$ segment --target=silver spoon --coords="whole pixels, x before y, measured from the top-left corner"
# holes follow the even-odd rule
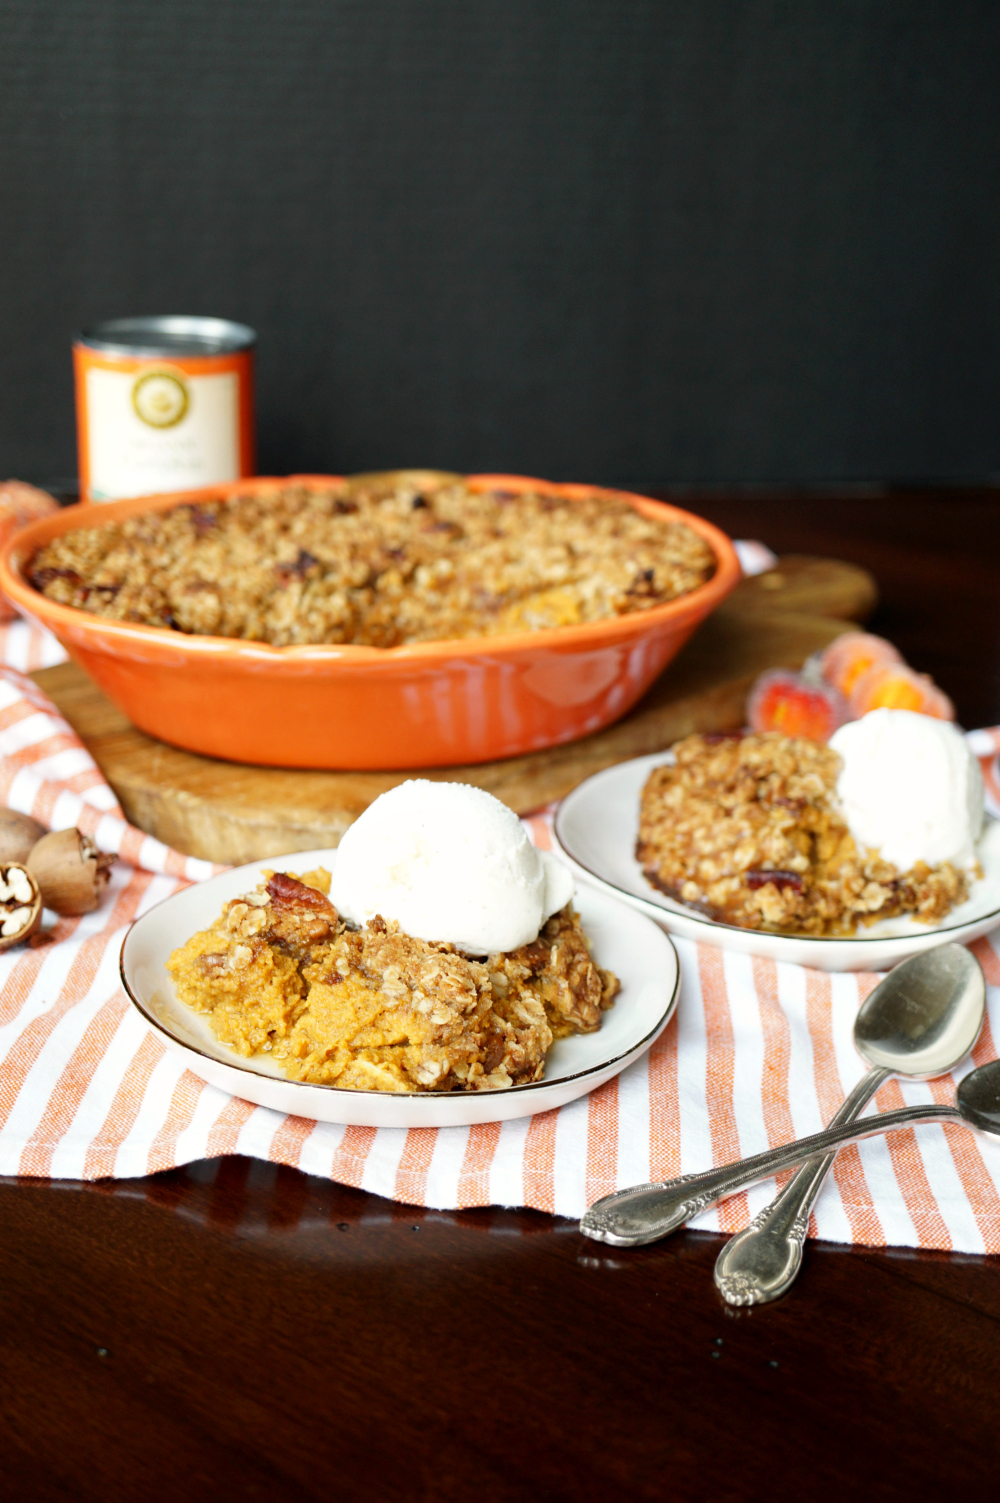
[[[895,1074],[923,1080],[949,1072],[971,1050],[980,1032],[985,1013],[985,987],[979,965],[965,947],[949,944],[911,958],[894,968],[869,995],[859,1012],[854,1027],[855,1047],[871,1065],[832,1119],[831,1127],[854,1121],[885,1081]],[[728,1304],[739,1305],[768,1302],[784,1295],[798,1276],[811,1213],[836,1156],[832,1153],[804,1164],[770,1204],[724,1246],[715,1264],[714,1281]]]
[[[618,1246],[642,1245],[664,1237],[709,1206],[739,1190],[808,1159],[871,1136],[919,1122],[959,1120],[1000,1136],[1000,1062],[993,1062],[968,1075],[959,1086],[956,1107],[921,1106],[880,1114],[861,1122],[832,1126],[817,1134],[730,1165],[660,1183],[639,1186],[602,1198],[586,1212],[579,1225],[589,1237]],[[936,1030],[942,1041],[942,1056],[954,1059],[959,1041],[955,1011],[949,1006],[938,1012],[939,1024],[927,1030],[926,1009],[935,1007],[930,991],[922,998],[912,986],[904,986],[894,1033],[877,1041],[865,1040],[865,1057],[874,1065],[895,1074],[900,1060],[911,1060],[915,1044]],[[985,984],[978,961],[960,946],[947,946],[968,957],[958,961],[955,985],[985,999]],[[965,1049],[970,1048],[980,1030],[976,1027]],[[984,1000],[979,1003],[981,1025]]]

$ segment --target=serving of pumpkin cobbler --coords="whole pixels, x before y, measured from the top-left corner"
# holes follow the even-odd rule
[[[219,1040],[244,1057],[269,1056],[293,1080],[352,1089],[400,1093],[494,1090],[541,1080],[548,1051],[555,1038],[596,1031],[620,987],[616,976],[596,965],[571,902],[545,920],[536,938],[514,950],[477,957],[462,953],[453,944],[414,938],[377,913],[359,926],[342,917],[329,898],[330,875],[323,869],[299,874],[264,872],[264,885],[225,904],[219,919],[172,952],[168,965],[180,1001],[205,1015]]]

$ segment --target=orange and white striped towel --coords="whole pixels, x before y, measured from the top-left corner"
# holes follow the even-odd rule
[[[0,623],[0,663],[28,673],[64,662],[68,656],[56,638],[48,631],[19,618],[8,623]]]
[[[823,974],[676,941],[684,976],[678,1016],[647,1057],[590,1096],[561,1110],[517,1122],[446,1130],[347,1129],[284,1116],[228,1096],[185,1071],[132,1011],[118,983],[118,952],[129,921],[187,881],[200,880],[214,868],[181,856],[129,826],[89,755],[32,681],[9,668],[0,671],[0,797],[58,827],[77,823],[120,855],[108,897],[97,914],[55,922],[50,943],[0,955],[0,1173],[73,1179],[132,1176],[233,1152],[288,1164],[410,1203],[442,1208],[521,1204],[576,1218],[597,1196],[633,1183],[700,1169],[820,1129],[864,1069],[850,1042],[854,1016],[877,977]],[[843,1151],[818,1205],[812,1232],[834,1241],[1000,1252],[1000,1150],[957,1127],[930,1125]],[[990,1021],[976,1049],[977,1063],[993,1057],[1000,1030],[1000,949],[985,939],[975,946],[989,980]],[[774,1192],[768,1183],[698,1217],[697,1227],[736,1231]],[[878,1095],[879,1108],[951,1099],[955,1077],[926,1084],[888,1084]],[[51,647],[16,634],[20,665],[51,660]],[[977,732],[974,749],[988,761],[1000,748],[1000,732]],[[528,821],[540,844],[550,837],[546,814]]]

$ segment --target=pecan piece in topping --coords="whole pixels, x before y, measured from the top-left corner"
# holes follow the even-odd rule
[[[277,911],[293,909],[310,909],[335,915],[336,911],[326,896],[318,890],[285,873],[273,872],[267,881],[266,888],[273,907]]]
[[[198,956],[197,961],[199,968],[209,975],[216,975],[225,970],[227,964],[228,956],[226,952],[205,952]]]
[[[654,584],[655,572],[653,568],[647,568],[639,573],[625,592],[627,596],[646,596],[656,593]]]
[[[277,564],[274,571],[279,580],[286,585],[295,579],[304,579],[311,569],[319,566],[320,562],[317,558],[304,549],[300,549],[294,562]]]
[[[314,945],[322,943],[332,936],[338,923],[337,911],[324,894],[284,873],[274,872],[268,880],[266,888],[270,901],[270,923],[266,932],[269,939],[296,957],[303,957]]]
[[[516,953],[519,959],[527,968],[531,975],[539,975],[544,971],[550,960],[551,946],[540,937],[519,948]]]
[[[43,567],[30,573],[29,578],[33,587],[42,593],[49,584],[58,579],[64,579],[76,586],[84,584],[82,578],[78,572],[72,569],[52,567]]]
[[[802,889],[803,883],[801,874],[784,870],[757,870],[746,872],[745,879],[748,887],[752,890],[757,890],[772,883],[779,891],[791,889],[799,893]]]
[[[189,510],[190,519],[199,535],[213,529],[218,525],[218,518],[214,514],[196,506],[192,506]]]
[[[483,1070],[487,1074],[492,1073],[500,1064],[504,1058],[505,1048],[505,1041],[502,1034],[495,1032],[491,1032],[486,1035],[482,1063]]]

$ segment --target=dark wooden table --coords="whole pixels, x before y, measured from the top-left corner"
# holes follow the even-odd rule
[[[5,1426],[0,1488],[8,1499],[480,1500],[484,1503],[592,1498],[781,1500],[841,1493],[861,1499],[941,1499],[976,1481],[991,1485],[1000,1446],[1000,1266],[989,1258],[809,1245],[803,1276],[787,1300],[752,1312],[724,1308],[710,1278],[720,1238],[686,1231],[655,1247],[611,1255],[579,1236],[575,1224],[528,1212],[423,1213],[275,1166],[231,1157],[136,1181],[96,1184],[0,1181],[0,1385]],[[762,537],[779,550],[839,555],[871,568],[884,596],[874,624],[953,695],[965,725],[1000,722],[1000,490],[911,493],[704,495],[690,502],[736,535]]]

